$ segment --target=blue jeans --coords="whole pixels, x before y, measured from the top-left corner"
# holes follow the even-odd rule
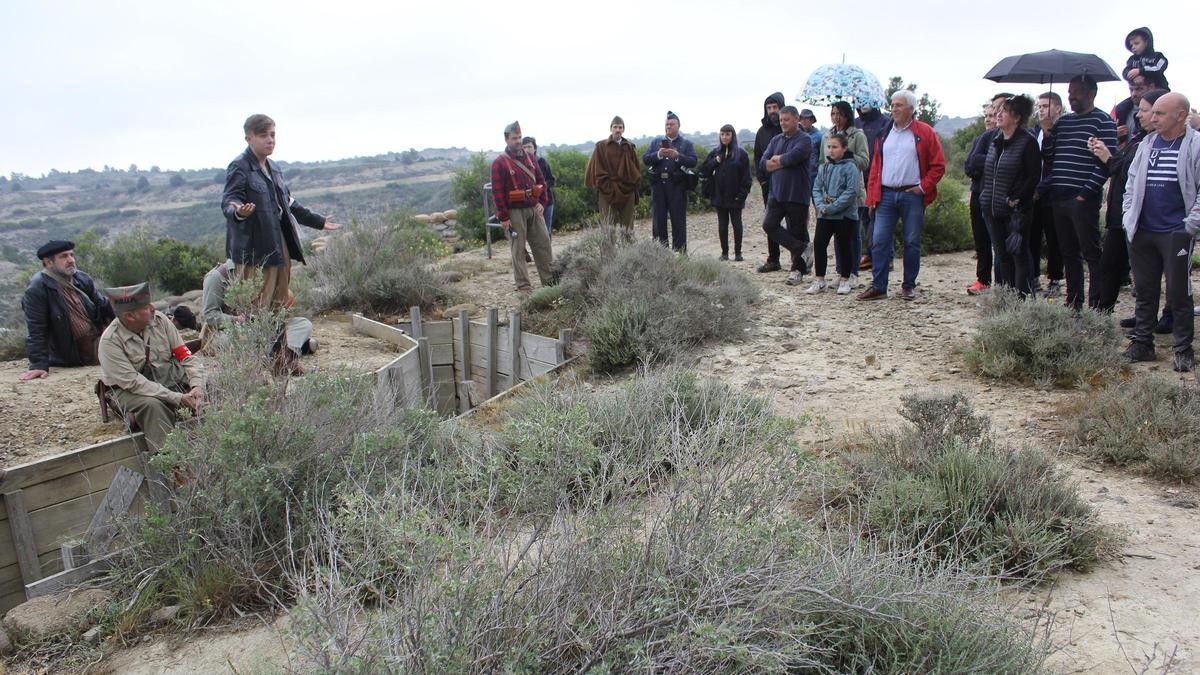
[[[544,207],[544,212],[543,216],[545,221],[548,234],[552,235],[553,216],[555,204],[552,201],[548,206]]]
[[[887,292],[889,269],[893,256],[893,241],[898,220],[903,222],[903,289],[915,289],[920,262],[924,215],[924,195],[905,191],[897,191],[885,187],[882,191],[882,198],[875,210],[872,255],[873,286],[882,292]]]

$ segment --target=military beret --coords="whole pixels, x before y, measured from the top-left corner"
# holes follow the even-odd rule
[[[65,240],[52,240],[40,247],[36,253],[38,259],[52,257],[62,252],[73,250],[75,246],[74,242]]]
[[[521,131],[520,125],[518,121],[515,121],[505,126],[504,131],[505,137],[515,133],[520,135]]]
[[[151,303],[151,291],[149,282],[144,282],[136,285],[104,289],[104,293],[112,305],[115,312],[119,313],[137,310]]]

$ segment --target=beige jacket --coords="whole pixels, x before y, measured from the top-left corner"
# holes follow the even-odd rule
[[[120,388],[133,394],[161,399],[177,407],[183,395],[146,378],[140,372],[146,364],[146,347],[149,345],[151,365],[167,364],[173,357],[172,350],[184,342],[175,326],[163,313],[158,311],[141,335],[126,329],[119,319],[111,322],[102,335],[97,349],[101,370],[101,379],[106,385]],[[190,356],[181,362],[191,387],[203,387],[203,368],[196,356]]]

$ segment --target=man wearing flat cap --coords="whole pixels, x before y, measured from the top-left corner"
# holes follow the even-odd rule
[[[635,205],[639,196],[641,165],[634,145],[623,138],[625,124],[621,116],[615,116],[610,125],[610,136],[596,144],[585,171],[585,184],[597,191],[601,222],[619,224],[627,229],[632,229]]]
[[[198,413],[203,396],[203,370],[197,358],[193,356],[170,319],[154,309],[148,282],[131,286],[105,289],[105,293],[116,314],[117,320],[112,322],[99,339],[99,356],[102,383],[112,388],[112,400],[123,413],[130,413],[143,432],[151,451],[159,450],[177,419],[175,411],[184,406]]]
[[[22,299],[22,306],[28,331],[26,345],[30,368],[18,377],[22,381],[48,377],[51,367],[76,367],[97,364],[97,343],[101,333],[115,316],[105,297],[98,292],[90,276],[76,268],[73,241],[49,241],[37,250],[37,255],[44,267],[32,276]]]
[[[543,215],[549,199],[546,181],[535,159],[525,152],[522,146],[522,132],[518,122],[513,122],[504,128],[506,148],[491,164],[491,183],[497,218],[510,236],[514,277],[518,290],[523,292],[532,291],[525,254],[527,241],[531,251],[542,286],[550,286],[553,282],[551,267],[552,250]]]
[[[656,137],[642,159],[650,174],[653,226],[653,236],[666,246],[668,241],[667,218],[671,221],[670,244],[675,251],[687,252],[686,207],[687,177],[685,169],[696,167],[698,160],[692,143],[679,134],[680,122],[675,113],[668,111],[665,126],[665,136]]]

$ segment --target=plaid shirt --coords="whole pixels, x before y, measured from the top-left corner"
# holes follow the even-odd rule
[[[503,222],[510,219],[509,212],[510,208],[532,207],[536,204],[509,204],[508,194],[510,190],[531,190],[535,183],[543,186],[542,194],[538,200],[543,206],[549,206],[549,196],[545,179],[537,163],[526,152],[518,156],[506,150],[494,160],[491,166],[491,181],[493,198],[495,203],[497,219]],[[536,181],[515,164],[522,163],[534,173]]]

